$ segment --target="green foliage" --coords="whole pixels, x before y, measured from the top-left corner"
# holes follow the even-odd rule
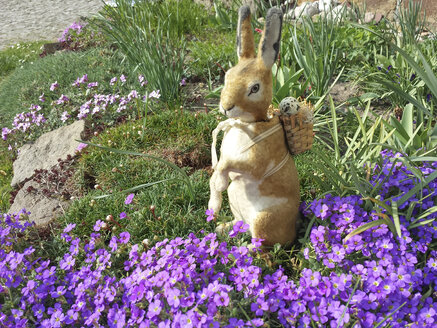
[[[29,63],[16,70],[1,83],[0,88],[0,122],[5,125],[12,121],[13,117],[17,114],[27,110],[31,104],[40,104],[39,96],[48,90],[51,84],[57,81],[60,86],[58,92],[66,94],[72,89],[71,84],[80,76],[87,74],[90,81],[107,81],[106,87],[100,91],[107,92],[113,91],[109,88],[109,81],[111,77],[120,75],[128,70],[128,65],[121,63],[121,56],[108,49],[95,48],[82,52],[61,52],[36,60],[33,64]]]
[[[184,71],[183,67],[186,43],[183,35],[188,32],[198,30],[203,22],[199,7],[189,1],[148,2],[150,1],[137,2],[134,6],[129,0],[116,0],[117,7],[105,6],[102,11],[96,23],[110,39],[114,41],[133,67],[139,72],[146,76],[152,88],[160,90],[163,99],[168,102],[179,102],[179,84],[182,79]]]
[[[436,125],[432,123],[432,119],[427,122],[423,122],[422,116],[418,115],[414,115],[414,109],[411,103],[404,107],[402,118],[400,122],[391,116],[389,122],[384,122],[389,129],[394,129],[394,136],[388,140],[388,144],[398,151],[413,157],[420,156],[424,156],[429,154],[437,156],[437,129]],[[416,121],[417,117],[420,121]]]
[[[273,104],[277,106],[281,101],[283,99],[290,96],[296,98],[303,97],[308,84],[308,80],[306,83],[300,83],[299,81],[302,76],[303,69],[293,73],[288,67],[284,66],[279,66],[275,63],[272,68],[273,80]]]
[[[349,137],[345,132],[339,133],[342,129],[339,124],[335,106],[330,98],[331,116],[332,120],[328,127],[330,134],[324,144],[335,154],[330,156],[323,153],[318,154],[322,163],[315,163],[315,166],[322,172],[322,176],[315,177],[321,189],[336,195],[342,196],[350,194],[360,194],[364,196],[376,196],[378,189],[372,186],[369,181],[370,173],[376,164],[380,164],[381,160],[380,153],[383,145],[393,132],[387,133],[384,128],[381,116],[373,122],[369,116],[370,108],[370,102],[368,103],[365,111],[361,116],[356,109],[353,109],[358,125],[354,133]],[[341,135],[344,139],[345,145],[341,146]]]
[[[348,22],[347,23],[336,26],[336,34],[335,43],[337,48],[340,49],[341,54],[339,64],[339,66],[347,66],[347,70],[353,74],[356,70],[361,71],[363,67],[363,63],[373,63],[375,60],[375,51],[369,51],[369,49],[385,49],[386,44],[385,41],[379,38],[374,34],[368,31],[362,29],[358,29]],[[369,26],[369,29],[376,30],[384,33],[384,20],[379,25]]]
[[[10,193],[12,189],[10,185],[12,178],[12,164],[13,162],[11,153],[7,149],[3,142],[0,142],[0,212],[5,213],[10,207],[9,198],[10,200]]]
[[[399,10],[395,13],[396,19],[397,24],[391,27],[393,31],[401,30],[401,45],[404,47],[415,44],[417,42],[420,35],[420,32],[424,30],[426,18],[425,14],[421,15],[422,7],[422,1],[419,2],[409,1],[408,6],[400,5]]]
[[[337,21],[323,17],[316,23],[309,19],[304,17],[300,26],[296,22],[293,27],[288,27],[290,30],[292,44],[289,43],[284,49],[289,49],[286,51],[293,51],[293,55],[300,68],[304,70],[305,79],[310,81],[311,91],[315,97],[320,97],[327,92],[330,82],[337,70],[341,52],[336,45],[337,32]],[[302,32],[297,33],[301,28]]]
[[[235,45],[235,31],[229,32],[225,31],[217,32],[212,29],[209,29],[200,35],[198,39],[191,41],[187,44],[187,48],[190,52],[187,71],[188,75],[197,79],[205,80],[210,72],[212,80],[218,81],[224,75],[224,71],[228,70],[237,60]]]
[[[218,1],[214,1],[214,9],[215,15],[212,17],[210,17],[210,21],[220,30],[226,30],[235,31],[237,26],[238,16],[238,10],[235,10],[237,6],[234,6],[234,9],[227,8],[222,4]],[[241,3],[241,1],[238,2]]]
[[[19,43],[0,51],[0,81],[13,71],[15,68],[20,67],[27,63],[30,63],[38,59],[41,52],[41,46],[46,42],[42,41],[35,41],[37,42]]]

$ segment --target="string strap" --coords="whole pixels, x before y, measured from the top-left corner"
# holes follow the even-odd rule
[[[232,127],[238,127],[247,126],[251,123],[245,123],[231,118],[219,123],[212,133],[213,141],[211,147],[212,164],[212,168],[215,169],[218,162],[218,158],[216,150],[216,146],[218,133],[222,131],[226,134]],[[258,135],[252,139],[245,145],[240,149],[241,154],[246,151],[256,144],[267,138],[276,132],[283,128],[280,122],[269,129]],[[263,179],[273,174],[282,168],[288,160],[288,151],[283,160],[275,167],[271,169],[265,173]]]
[[[264,174],[263,179],[268,177],[272,175],[278,171],[286,164],[289,159],[290,155],[288,151],[287,152],[285,156],[280,163],[273,168],[268,171]]]

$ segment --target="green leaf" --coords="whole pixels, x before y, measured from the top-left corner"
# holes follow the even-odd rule
[[[398,207],[396,202],[392,202],[392,215],[394,224],[396,231],[398,237],[401,237],[400,221],[398,213]]]
[[[423,221],[418,222],[414,224],[408,226],[408,230],[410,230],[417,227],[426,225],[436,220],[434,219],[436,218],[431,218],[433,219],[430,219]]]
[[[414,186],[409,192],[402,196],[400,200],[398,200],[398,204],[402,204],[415,194],[420,190],[424,188],[431,182],[435,179],[437,178],[437,170],[436,170],[425,178],[424,180]]]
[[[163,179],[165,180],[161,180],[149,183],[138,185],[137,186],[121,191],[124,193],[128,193],[136,191],[140,189],[146,188],[157,184],[163,183],[169,181],[176,180],[178,179]],[[114,195],[115,193],[111,194],[109,194],[93,197],[95,199],[100,199],[108,197]]]
[[[380,226],[378,225],[386,224],[386,221],[382,219],[378,219],[378,220],[373,221],[360,226],[347,235],[343,240],[345,242],[354,236],[359,234],[373,227]]]
[[[386,204],[380,200],[379,200],[375,198],[369,197],[367,197],[362,200],[370,200],[376,204],[383,208],[389,213],[391,213],[391,208]]]
[[[410,138],[412,137],[413,133],[413,105],[410,103],[406,105],[403,110],[401,122],[404,129]]]
[[[399,306],[399,307],[394,310],[389,314],[380,322],[375,326],[373,327],[376,328],[380,326],[389,318],[395,313],[401,309],[406,303],[407,305],[407,301],[406,301]]]

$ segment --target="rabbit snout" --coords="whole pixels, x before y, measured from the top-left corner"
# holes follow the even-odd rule
[[[228,116],[227,113],[236,107],[234,106],[236,105],[233,105],[227,108],[223,107],[221,103],[220,106],[220,112]]]

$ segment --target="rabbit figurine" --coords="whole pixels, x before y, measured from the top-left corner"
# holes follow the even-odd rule
[[[227,189],[231,209],[235,219],[232,223],[242,220],[249,224],[252,237],[263,239],[262,246],[271,246],[277,243],[284,245],[292,242],[296,236],[296,222],[299,215],[300,194],[297,170],[287,148],[283,129],[278,117],[268,118],[268,109],[272,100],[272,76],[271,69],[278,56],[282,23],[282,11],[272,7],[267,14],[264,31],[259,46],[258,55],[255,54],[255,44],[250,19],[250,10],[248,6],[240,7],[237,31],[237,53],[240,61],[226,73],[224,86],[220,100],[220,111],[228,117],[227,121],[220,122],[213,133],[212,158],[214,172],[210,180],[210,198],[208,206],[217,214],[220,210],[222,202],[222,192]],[[216,149],[217,134],[221,131],[225,131],[220,150],[220,160],[217,160]]]

